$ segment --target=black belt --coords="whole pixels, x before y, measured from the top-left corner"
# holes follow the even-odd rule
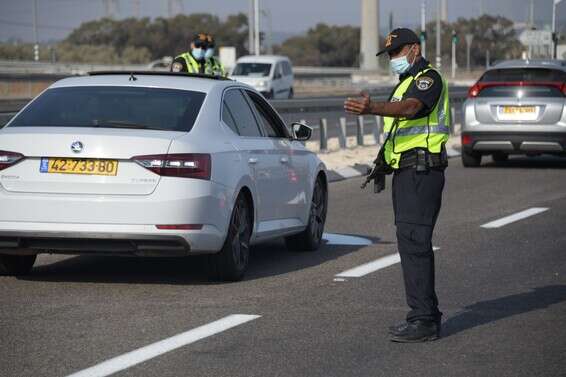
[[[414,149],[402,153],[399,164],[399,169],[411,168],[415,168],[419,171],[425,171],[431,168],[445,168],[448,164],[447,155],[444,149],[439,153],[431,153],[424,149]]]

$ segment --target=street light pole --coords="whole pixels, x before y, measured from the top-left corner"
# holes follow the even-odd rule
[[[259,12],[260,7],[259,2],[261,0],[254,0],[254,26],[255,38],[254,36],[255,41],[255,45],[254,49],[255,55],[261,55],[260,46],[260,10]]]
[[[557,60],[557,46],[558,38],[556,34],[556,11],[558,4],[563,0],[554,0],[553,4],[552,19],[552,27],[553,47],[553,58]]]
[[[34,0],[33,7],[33,20],[34,42],[34,59],[35,61],[39,61],[39,53],[38,32],[38,27],[37,23],[38,13],[38,1]]]
[[[465,35],[465,37],[467,45],[467,71],[470,72],[470,55],[471,45],[473,38],[473,34],[469,33]]]
[[[426,58],[426,5],[424,0],[423,0],[421,4],[421,28],[423,35],[422,33],[421,44],[421,52],[422,56]]]
[[[437,8],[436,29],[436,66],[439,70],[441,67],[441,36],[440,32],[441,22],[440,17],[441,19],[441,0],[437,0]]]

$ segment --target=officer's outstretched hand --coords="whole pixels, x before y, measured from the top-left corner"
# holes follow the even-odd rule
[[[361,98],[347,98],[344,104],[344,108],[346,112],[359,115],[368,114],[370,113],[370,98],[369,93],[365,92],[360,93]]]

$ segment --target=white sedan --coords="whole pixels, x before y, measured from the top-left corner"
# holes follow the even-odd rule
[[[87,253],[150,256],[188,256],[194,254],[209,254],[211,272],[216,279],[240,280],[248,265],[250,244],[283,236],[288,247],[299,250],[315,250],[320,246],[327,210],[327,174],[323,163],[301,143],[310,137],[311,129],[302,124],[293,124],[290,133],[275,110],[253,88],[230,80],[171,73],[115,73],[107,72],[57,81],[18,113],[0,132],[0,270],[7,275],[29,274],[38,253],[83,254]]]

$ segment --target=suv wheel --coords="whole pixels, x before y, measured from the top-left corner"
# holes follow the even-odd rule
[[[462,157],[462,162],[464,167],[478,167],[480,166],[482,157],[481,154],[474,152],[467,152],[463,150],[462,149],[461,159]]]
[[[321,177],[319,177],[316,182],[313,192],[307,228],[303,232],[285,238],[285,242],[288,249],[300,251],[314,251],[319,248],[322,238],[326,218],[328,198],[326,189],[324,185]]]
[[[242,279],[248,266],[250,254],[250,240],[252,232],[252,220],[251,209],[244,195],[240,194],[237,200],[231,216],[227,238],[220,252],[210,256],[209,264],[211,276],[216,279],[224,281],[238,281]]]
[[[37,255],[8,255],[0,254],[0,275],[16,276],[27,275],[31,270],[36,259]]]

